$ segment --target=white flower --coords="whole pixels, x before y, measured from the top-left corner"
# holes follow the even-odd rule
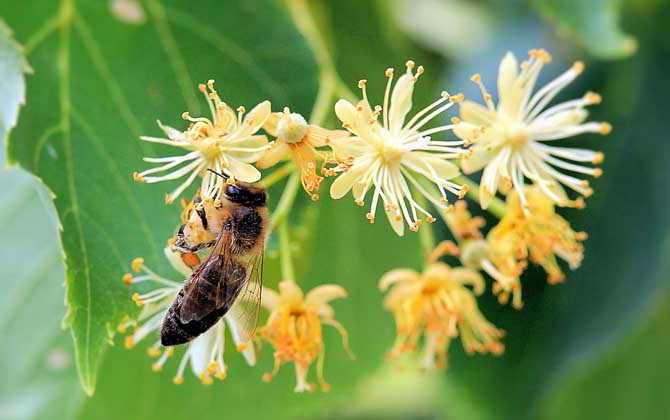
[[[600,95],[589,92],[581,98],[571,100],[546,108],[553,98],[583,71],[583,63],[577,62],[568,70],[532,94],[542,66],[552,60],[545,50],[530,50],[530,59],[519,66],[513,53],[507,53],[500,64],[498,80],[498,104],[494,105],[478,74],[472,75],[472,80],[479,85],[487,107],[468,101],[460,104],[462,122],[456,125],[454,131],[459,137],[473,142],[472,155],[462,158],[461,167],[466,174],[484,169],[480,185],[481,205],[485,209],[500,187],[505,191],[512,187],[519,193],[522,204],[526,208],[527,202],[523,192],[524,178],[539,186],[557,205],[579,207],[583,205],[583,199],[570,200],[561,184],[587,197],[593,192],[587,181],[565,173],[560,170],[599,177],[602,173],[601,169],[576,163],[602,163],[603,153],[583,149],[560,147],[548,145],[553,141],[570,137],[583,133],[595,133],[608,134],[611,130],[609,123],[595,122],[585,122],[588,115],[585,106],[601,103]]]
[[[245,116],[245,108],[240,106],[235,113],[226,103],[222,102],[214,87],[214,81],[210,80],[207,85],[199,84],[199,89],[205,96],[211,112],[212,120],[204,117],[192,118],[187,111],[182,114],[183,118],[191,122],[187,130],[183,132],[158,122],[159,127],[163,130],[168,138],[140,137],[144,141],[180,147],[190,152],[184,155],[155,158],[143,158],[147,162],[163,165],[138,173],[134,173],[134,180],[141,182],[153,183],[181,178],[189,174],[185,181],[166,197],[166,203],[172,203],[198,176],[202,176],[201,189],[203,196],[216,197],[223,188],[224,179],[207,169],[227,175],[232,183],[236,180],[247,182],[257,182],[262,174],[251,164],[259,160],[265,150],[269,148],[267,136],[255,134],[263,125],[271,112],[270,101],[261,102]],[[152,174],[164,173],[158,176]]]
[[[137,305],[143,308],[137,320],[126,318],[118,328],[119,332],[124,333],[130,328],[134,327],[133,334],[126,336],[125,344],[127,348],[131,348],[147,337],[154,335],[156,340],[148,350],[148,354],[158,359],[151,365],[154,371],[160,371],[169,358],[174,354],[175,347],[162,347],[157,334],[167,311],[183,284],[161,277],[145,265],[143,259],[137,257],[132,264],[134,275],[129,273],[122,278],[127,285],[149,282],[156,287],[142,294],[134,293],[133,298]],[[227,372],[227,367],[223,360],[226,324],[230,328],[231,334],[237,348],[244,356],[248,364],[253,366],[257,360],[253,343],[241,339],[235,318],[230,315],[226,315],[210,329],[186,345],[186,349],[179,364],[176,375],[173,379],[174,384],[181,384],[186,366],[189,362],[193,372],[205,385],[213,382],[212,378],[225,379]],[[186,276],[190,276],[191,270],[182,260],[179,254],[174,252],[168,246],[165,250],[165,255],[175,269]]]
[[[460,174],[458,168],[447,160],[460,157],[465,151],[458,146],[464,145],[466,141],[453,141],[433,140],[431,135],[452,130],[453,124],[445,125],[430,129],[422,128],[429,122],[450,108],[453,104],[462,100],[462,95],[451,96],[444,91],[440,98],[406,121],[407,116],[411,109],[414,84],[423,71],[423,67],[419,66],[413,75],[414,62],[408,60],[406,73],[400,77],[391,91],[393,68],[386,71],[388,80],[382,106],[371,107],[367,97],[364,79],[359,82],[363,98],[356,106],[341,98],[336,104],[335,110],[344,127],[353,133],[354,137],[340,139],[332,144],[339,165],[334,171],[343,172],[332,185],[330,190],[332,198],[339,199],[352,189],[354,200],[362,206],[367,193],[372,188],[372,201],[367,218],[374,223],[376,210],[380,199],[393,229],[399,235],[403,235],[405,221],[412,231],[420,227],[420,213],[430,222],[435,220],[428,210],[418,203],[411,190],[422,195],[439,209],[445,210],[449,208],[446,195],[447,191],[462,197],[466,190],[461,186],[448,180]],[[382,122],[377,120],[381,114]],[[421,181],[422,176],[428,184]]]

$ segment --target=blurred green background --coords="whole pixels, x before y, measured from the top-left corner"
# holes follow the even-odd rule
[[[272,1],[104,1],[0,0],[0,16],[23,49],[32,72],[26,75],[26,103],[1,155],[3,162],[19,163],[0,175],[0,283],[4,291],[0,296],[0,419],[143,419],[176,418],[380,419],[670,419],[670,142],[667,127],[670,86],[670,6],[666,0],[616,1],[602,0],[470,1],[460,0],[328,1]],[[400,266],[421,268],[417,236],[398,238],[382,223],[368,225],[363,211],[348,200],[332,201],[325,196],[315,205],[302,196],[291,217],[301,284],[307,289],[324,282],[341,283],[351,296],[334,304],[338,319],[348,328],[357,360],[349,361],[333,331],[326,331],[326,376],[332,387],[331,393],[293,394],[293,370],[287,365],[272,383],[263,383],[260,376],[271,368],[271,352],[265,348],[258,367],[249,369],[231,347],[226,356],[230,377],[206,388],[190,375],[180,387],[171,382],[176,359],[156,375],[143,349],[124,350],[121,336],[109,347],[107,332],[125,314],[135,310],[120,279],[131,259],[141,254],[162,273],[173,276],[159,252],[177,222],[179,208],[163,206],[163,196],[171,186],[134,184],[129,174],[142,167],[141,156],[161,156],[167,149],[139,146],[138,134],[158,135],[155,119],[180,127],[179,114],[188,108],[193,116],[204,110],[195,84],[213,77],[229,103],[250,106],[268,97],[276,111],[285,105],[308,115],[322,77],[337,73],[347,87],[366,77],[371,95],[381,97],[386,67],[401,67],[409,57],[426,67],[413,102],[427,105],[442,89],[478,97],[469,75],[476,72],[493,89],[499,60],[508,49],[520,57],[535,46],[547,48],[555,58],[541,76],[546,82],[578,59],[586,61],[586,72],[557,99],[579,96],[589,89],[603,94],[603,104],[591,110],[594,120],[610,120],[615,130],[608,137],[582,136],[569,143],[605,151],[604,175],[592,183],[596,191],[584,210],[563,212],[576,229],[590,233],[583,265],[561,285],[548,286],[541,270],[530,269],[523,277],[525,307],[520,311],[498,305],[489,292],[478,299],[484,316],[506,331],[504,356],[466,356],[456,341],[451,347],[449,370],[437,373],[400,372],[383,358],[395,335],[392,316],[383,311],[376,282],[385,271]],[[22,91],[20,50],[0,24],[0,136],[10,130]],[[279,282],[275,243],[271,240],[265,282],[272,286]],[[66,276],[77,356],[70,331],[62,328]],[[88,398],[79,381],[74,357],[80,361],[84,384],[96,393]],[[303,37],[306,19],[319,33]],[[281,192],[280,185],[271,191],[272,206]],[[446,227],[437,233],[447,239]]]

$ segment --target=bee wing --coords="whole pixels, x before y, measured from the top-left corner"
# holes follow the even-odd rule
[[[218,235],[208,257],[192,275],[188,282],[184,287],[184,296],[180,306],[179,317],[182,323],[200,320],[218,310],[223,309],[224,314],[233,303],[247,281],[247,268],[231,254],[230,249],[232,245],[231,230],[224,227]]]
[[[244,287],[230,309],[227,315],[232,325],[233,335],[237,343],[245,343],[251,340],[255,332],[259,315],[261,301],[264,254],[263,252],[264,246],[260,246],[261,253],[249,256],[249,275],[246,283]]]

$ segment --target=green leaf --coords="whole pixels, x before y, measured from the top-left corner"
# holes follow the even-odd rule
[[[161,250],[178,222],[179,207],[163,205],[163,196],[171,185],[140,185],[132,182],[132,172],[143,167],[141,156],[157,156],[175,152],[139,143],[140,134],[159,135],[155,120],[182,127],[181,113],[186,110],[197,116],[207,109],[196,84],[214,78],[228,103],[250,106],[269,98],[278,107],[286,105],[306,113],[315,94],[315,66],[305,45],[285,13],[271,0],[225,4],[212,0],[191,2],[188,6],[176,1],[144,1],[81,2],[44,0],[0,5],[0,13],[13,23],[19,39],[24,40],[35,74],[30,81],[22,124],[13,134],[8,157],[39,177],[55,195],[54,202],[62,228],[61,239],[65,257],[68,313],[64,323],[72,329],[80,380],[87,394],[94,391],[100,357],[115,327],[124,315],[136,313],[129,291],[120,280],[133,257],[143,256],[151,266],[166,267]]]
[[[573,0],[535,0],[533,4],[542,16],[555,25],[560,33],[572,38],[595,55],[602,58],[622,58],[632,55],[637,49],[637,42],[635,38],[623,32],[619,26],[621,0],[593,0],[589,1]]]

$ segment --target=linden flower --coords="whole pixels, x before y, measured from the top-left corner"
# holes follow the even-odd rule
[[[371,107],[366,94],[366,79],[359,82],[363,98],[356,106],[341,98],[335,105],[336,114],[343,124],[355,137],[341,139],[331,145],[339,165],[332,171],[342,172],[332,185],[330,191],[332,198],[339,199],[352,190],[355,202],[362,206],[369,190],[373,189],[370,210],[366,217],[373,224],[378,205],[381,200],[389,221],[395,232],[402,237],[405,222],[413,232],[417,230],[421,222],[419,215],[425,216],[427,221],[432,222],[436,219],[415,199],[411,187],[439,209],[445,210],[449,208],[446,194],[447,190],[462,199],[467,189],[448,180],[460,174],[458,168],[446,160],[463,156],[464,150],[458,147],[467,143],[461,140],[451,141],[433,140],[431,135],[452,130],[453,124],[445,125],[430,129],[422,128],[428,123],[464,97],[460,94],[453,96],[443,92],[440,98],[405,121],[411,108],[414,85],[424,68],[420,65],[413,74],[414,62],[408,60],[406,73],[399,78],[392,90],[393,69],[386,69],[388,80],[382,106]],[[424,186],[419,177],[424,177],[437,188]],[[382,122],[377,120],[381,114]]]
[[[317,161],[321,160],[325,164],[328,160],[328,154],[317,149],[330,144],[331,140],[350,135],[346,130],[328,130],[313,124],[308,124],[304,117],[297,113],[291,113],[287,106],[282,113],[273,113],[267,120],[263,127],[266,132],[276,137],[276,141],[271,144],[271,148],[264,153],[257,164],[259,168],[264,169],[275,165],[280,161],[290,156],[300,169],[303,189],[310,195],[313,200],[317,200],[319,196],[316,192],[320,187],[323,177],[318,174],[316,170]],[[324,164],[319,173],[327,173]]]
[[[261,337],[270,343],[275,350],[274,355],[275,360],[273,372],[264,374],[264,381],[270,381],[284,363],[294,362],[297,381],[295,392],[313,391],[315,386],[307,381],[308,368],[317,358],[317,378],[323,391],[329,391],[329,386],[323,377],[324,345],[322,335],[322,324],[333,326],[342,337],[344,347],[353,360],[354,357],[348,346],[348,334],[342,325],[334,319],[334,311],[328,302],[334,299],[346,297],[346,292],[342,287],[335,285],[321,285],[311,290],[306,297],[294,281],[281,281],[279,285],[279,293],[264,287],[262,305],[271,311],[266,325],[260,329]]]
[[[160,166],[134,174],[134,180],[141,182],[153,183],[177,179],[189,175],[173,192],[166,196],[166,203],[172,203],[198,176],[202,176],[201,191],[204,196],[217,197],[223,188],[224,179],[207,169],[227,175],[231,183],[237,180],[248,182],[257,182],[262,175],[253,165],[269,147],[267,137],[255,134],[263,125],[271,112],[269,101],[261,102],[245,116],[245,108],[240,106],[235,113],[226,103],[222,102],[214,86],[214,80],[209,80],[207,85],[199,84],[199,90],[205,95],[212,116],[211,120],[204,117],[192,118],[187,111],[182,114],[182,118],[191,122],[187,130],[183,132],[158,122],[159,127],[163,130],[168,138],[161,138],[142,136],[141,140],[183,148],[190,152],[184,155],[156,158],[144,158],[145,162],[161,164]]]
[[[408,352],[416,350],[419,340],[423,335],[422,367],[428,369],[445,369],[447,365],[448,348],[452,338],[460,334],[462,343],[466,352],[492,353],[499,356],[503,351],[505,346],[498,340],[505,334],[485,319],[478,308],[475,296],[483,293],[485,286],[484,279],[477,271],[467,268],[452,268],[441,262],[430,263],[422,274],[409,269],[395,269],[385,274],[380,281],[379,286],[382,291],[390,290],[384,300],[384,306],[394,314],[397,330],[397,339],[388,357],[394,358]],[[472,290],[465,286],[472,286]]]
[[[462,120],[454,129],[455,135],[473,142],[472,155],[462,157],[461,166],[465,173],[473,173],[485,167],[480,184],[481,206],[486,209],[498,189],[507,190],[513,187],[518,192],[523,206],[527,207],[527,199],[523,193],[524,178],[528,178],[559,206],[583,207],[583,200],[570,200],[561,184],[586,197],[592,194],[588,181],[565,173],[560,170],[597,177],[602,174],[602,169],[576,163],[600,164],[604,158],[602,153],[589,150],[553,146],[548,143],[583,133],[594,133],[609,134],[612,126],[603,122],[585,122],[588,114],[584,107],[602,102],[599,95],[589,92],[581,98],[568,101],[546,108],[551,100],[583,71],[584,64],[578,61],[568,70],[533,94],[536,81],[543,65],[552,61],[550,56],[545,50],[531,50],[529,60],[521,64],[521,72],[514,54],[508,52],[501,62],[498,79],[498,105],[494,104],[479,75],[472,76],[472,80],[479,85],[487,107],[468,101],[461,103],[460,110]]]
[[[162,347],[157,333],[160,329],[164,316],[183,284],[160,276],[146,266],[142,258],[136,258],[132,264],[134,274],[128,273],[122,278],[128,286],[148,282],[154,287],[142,294],[135,293],[132,298],[142,310],[137,320],[125,319],[117,329],[121,333],[126,333],[129,328],[134,328],[133,333],[125,338],[125,346],[130,349],[147,337],[153,336],[156,340],[148,350],[150,356],[157,358],[152,365],[152,371],[161,371],[164,365],[174,353],[175,347]],[[183,384],[183,376],[186,365],[190,363],[191,371],[205,384],[212,384],[213,378],[224,379],[227,373],[227,367],[223,360],[225,339],[225,328],[227,323],[238,350],[242,352],[248,364],[253,366],[256,361],[256,353],[251,342],[242,342],[236,320],[230,316],[224,316],[217,324],[188,344],[179,364],[176,375],[173,379],[174,384]],[[178,254],[166,247],[165,255],[176,270],[185,275],[190,275],[191,271]],[[189,254],[193,259],[195,254]]]

